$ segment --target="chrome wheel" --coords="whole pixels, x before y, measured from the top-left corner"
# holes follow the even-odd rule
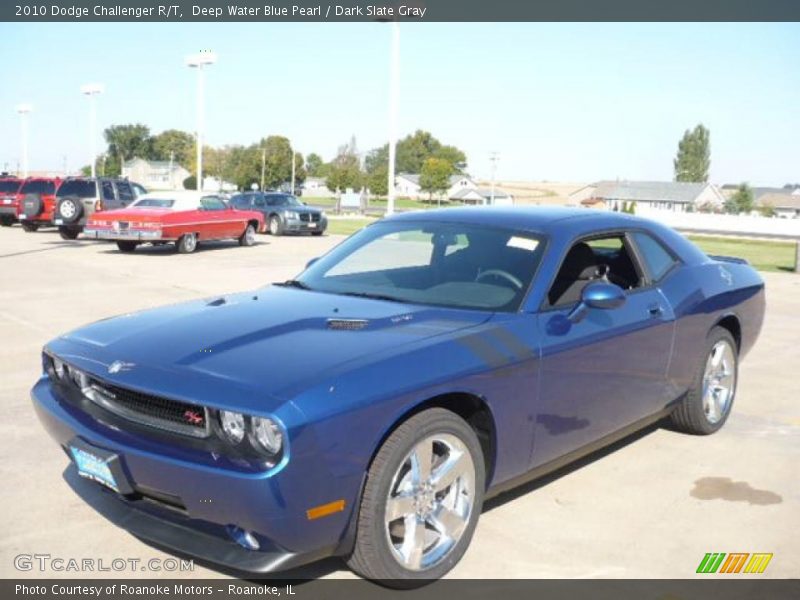
[[[733,398],[736,386],[736,360],[735,353],[729,342],[723,339],[719,341],[713,346],[706,363],[703,381],[702,400],[703,411],[707,420],[710,424],[716,424],[725,416]]]
[[[471,455],[465,444],[456,436],[449,434],[436,434],[418,442],[402,462],[393,479],[386,502],[384,518],[386,536],[393,556],[405,568],[416,571],[431,568],[440,563],[458,543],[470,520],[475,502],[475,466]]]
[[[248,226],[245,232],[245,237],[246,245],[253,245],[255,242],[255,231],[252,225],[248,225]]]
[[[197,237],[193,234],[185,234],[184,238],[184,248],[187,253],[193,252],[196,248],[197,242]]]

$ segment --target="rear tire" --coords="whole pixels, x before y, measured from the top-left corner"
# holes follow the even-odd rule
[[[348,564],[357,574],[392,587],[412,587],[423,581],[440,578],[458,563],[468,547],[481,512],[485,486],[485,467],[483,454],[477,436],[468,423],[452,412],[441,408],[432,408],[413,416],[399,426],[382,445],[369,468],[358,514],[356,542]]]
[[[671,415],[671,420],[675,427],[681,431],[696,435],[708,435],[716,432],[723,426],[730,414],[735,397],[738,375],[738,350],[736,342],[729,331],[721,327],[713,327],[707,338],[703,361],[699,367],[691,387]]]
[[[35,223],[31,223],[22,221],[21,225],[24,231],[28,233],[35,232],[39,229],[39,225]]]
[[[134,252],[137,246],[137,242],[131,241],[117,241],[116,243],[118,248],[120,252],[126,253],[130,253]]]
[[[63,226],[59,228],[59,233],[62,239],[67,240],[75,240],[80,233],[79,229],[68,228]]]
[[[4,216],[0,216],[0,226],[7,227],[8,227],[12,226],[15,220],[15,218],[9,215],[2,215]]]
[[[177,243],[177,249],[179,253],[186,254],[191,253],[195,251],[197,247],[197,238],[196,234],[192,233],[188,233],[180,237]]]
[[[71,224],[79,220],[83,213],[83,206],[80,200],[77,196],[66,196],[60,199],[56,207],[56,217],[61,219],[65,224]]]
[[[252,224],[248,224],[244,232],[238,239],[240,246],[253,246],[255,243],[255,236],[256,234],[254,226]]]

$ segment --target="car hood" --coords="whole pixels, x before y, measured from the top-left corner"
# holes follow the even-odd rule
[[[379,361],[405,351],[408,345],[483,323],[492,313],[427,307],[271,286],[253,292],[190,302],[103,320],[74,331],[47,344],[49,351],[104,380],[148,393],[225,408],[250,409],[254,412],[270,410],[324,379],[346,373],[350,365],[364,365],[364,358]],[[117,361],[120,369],[108,369]]]

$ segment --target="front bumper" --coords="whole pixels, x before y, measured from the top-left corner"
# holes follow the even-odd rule
[[[320,221],[312,222],[314,221],[304,221],[297,219],[285,219],[284,231],[288,232],[324,232],[327,228],[327,219],[323,217]]]
[[[157,241],[174,241],[174,240],[162,237],[162,230],[129,230],[121,231],[106,229],[99,230],[95,229],[85,228],[83,231],[84,236],[93,239],[102,239],[120,241],[152,242]]]
[[[346,511],[313,521],[308,519],[306,510],[328,494],[342,494],[341,488],[351,486],[353,482],[339,480],[307,463],[299,465],[299,473],[287,474],[289,463],[283,469],[260,473],[234,471],[193,462],[180,455],[157,454],[146,441],[132,434],[106,426],[75,407],[60,400],[48,377],[41,377],[30,394],[38,417],[52,438],[65,449],[76,440],[117,455],[130,488],[137,494],[121,495],[80,477],[74,464],[68,467],[64,477],[75,492],[109,520],[133,534],[170,549],[242,571],[263,572],[288,569],[338,552],[349,523],[352,503],[348,498]],[[228,526],[236,526],[251,532],[259,542],[259,550],[248,550],[235,543],[227,532]],[[179,503],[159,502],[160,498],[180,499]]]

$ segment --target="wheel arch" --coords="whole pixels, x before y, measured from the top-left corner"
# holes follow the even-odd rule
[[[737,347],[737,353],[741,352],[742,344],[742,332],[741,323],[737,315],[732,312],[721,317],[714,323],[714,327],[721,327],[729,332],[733,337]]]

